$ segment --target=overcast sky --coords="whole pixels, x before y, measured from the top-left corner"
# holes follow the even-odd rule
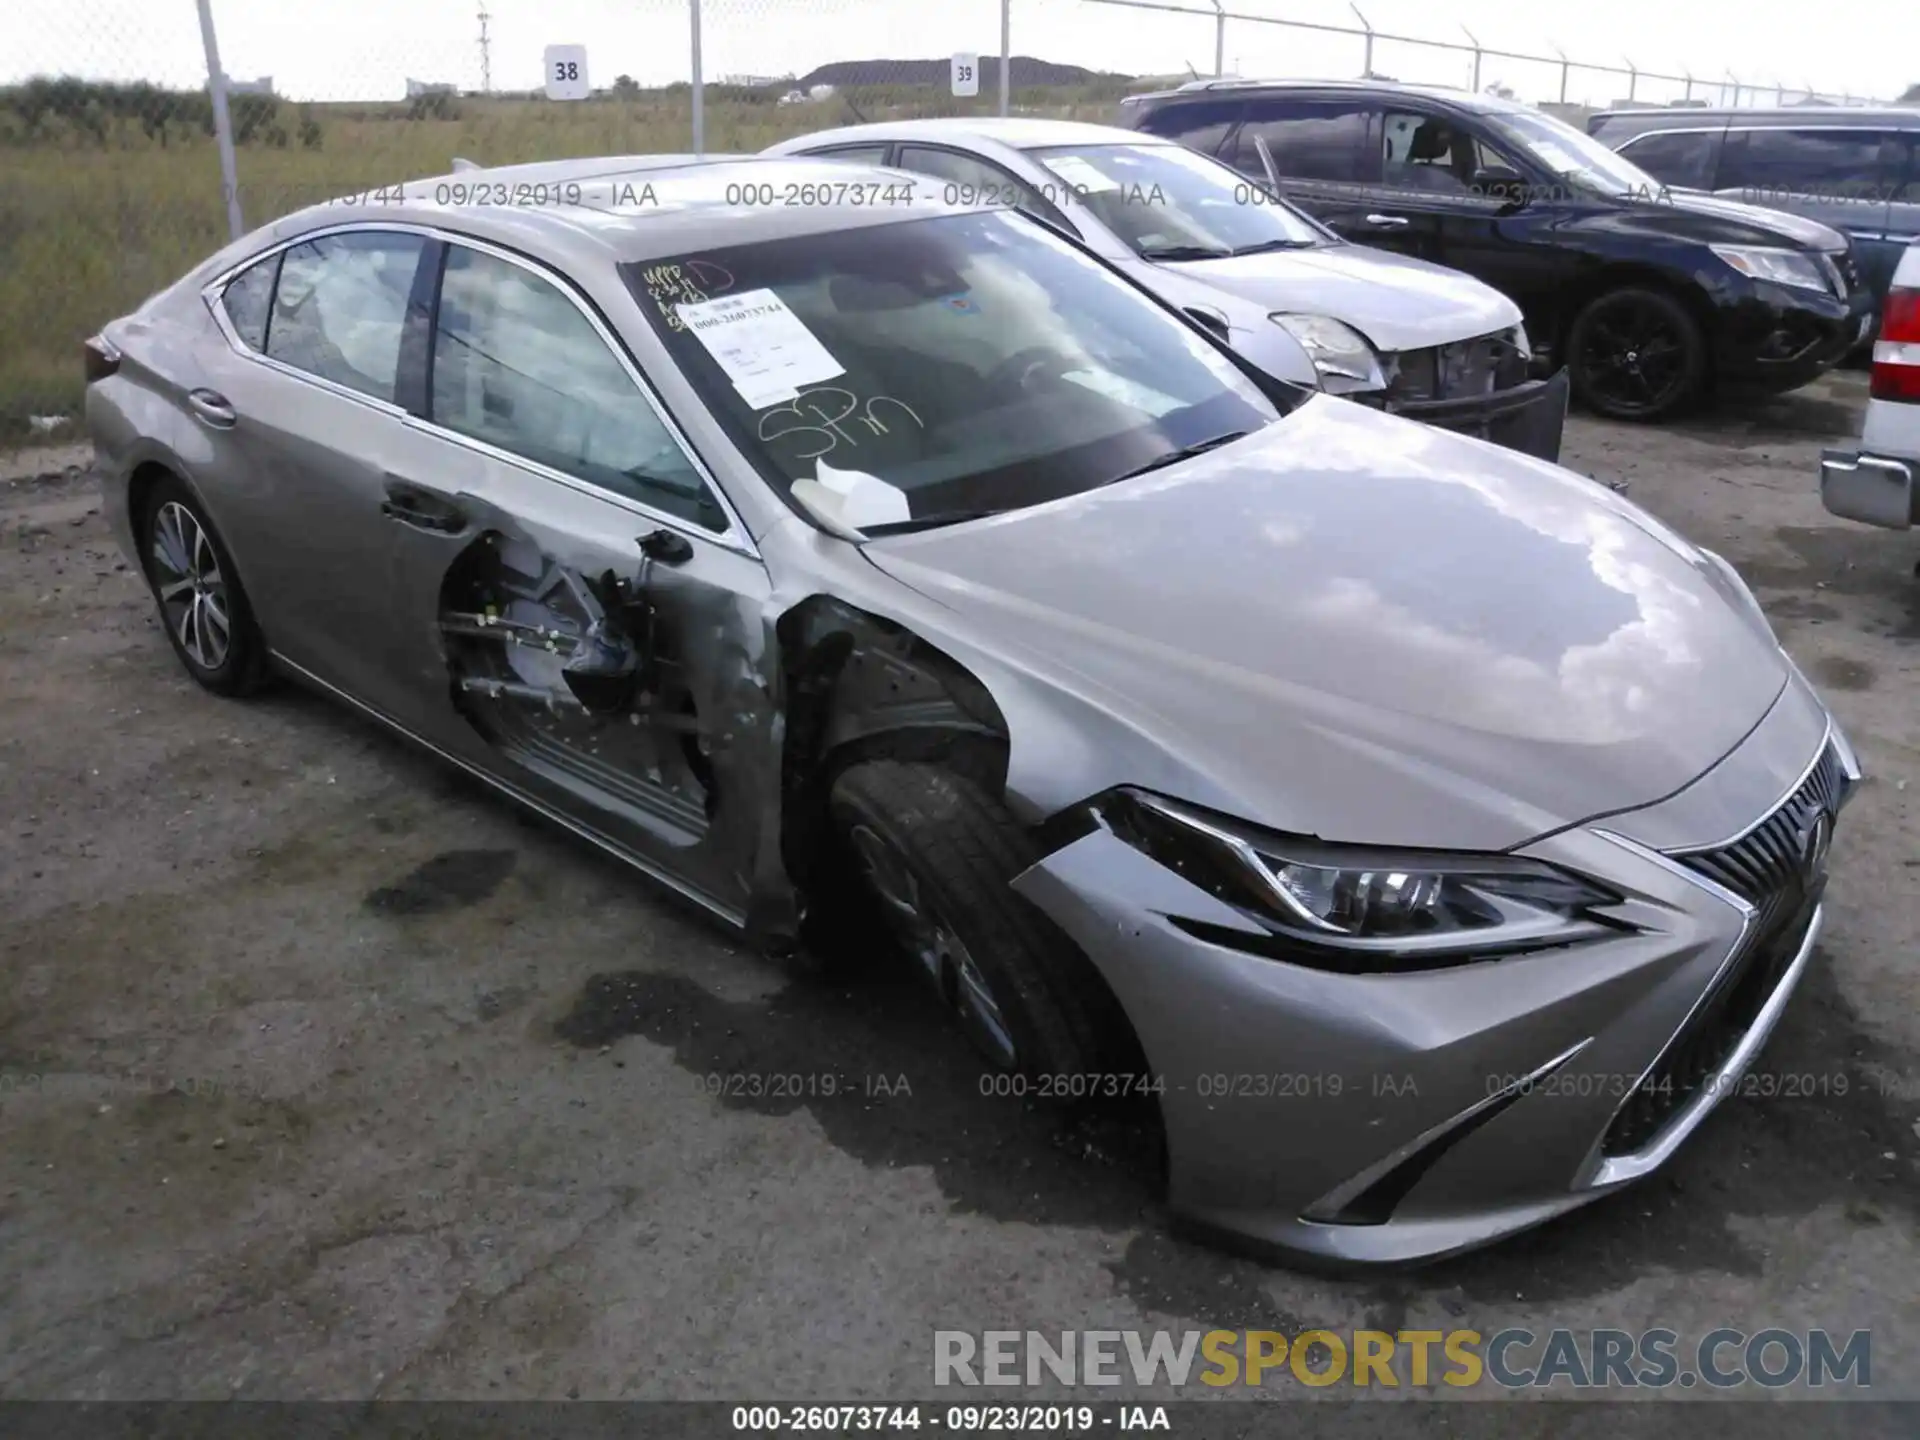
[[[1890,97],[1920,78],[1920,4],[1900,0],[1538,0],[1524,8],[1508,0],[1358,0],[1377,31],[1464,42],[1463,26],[1486,46],[1551,56],[1556,46],[1574,60],[1693,75],[1726,88],[1729,69],[1750,85]],[[211,0],[225,70],[239,79],[270,75],[281,95],[311,99],[380,99],[400,96],[407,77],[479,87],[479,0]],[[706,76],[787,74],[841,59],[940,57],[962,50],[998,53],[1001,0],[702,0]],[[206,78],[195,0],[7,0],[6,44],[0,48],[0,81],[60,72],[196,86]],[[487,0],[494,87],[531,88],[540,82],[542,49],[552,43],[582,43],[596,86],[625,72],[646,85],[689,77],[688,0]],[[1159,14],[1081,0],[1012,0],[1013,52],[1097,68],[1152,73],[1214,69],[1215,26],[1211,17]],[[1226,28],[1226,69],[1262,75],[1353,76],[1362,70],[1361,40],[1230,19]],[[1380,40],[1373,68],[1396,78],[1463,85],[1472,79],[1472,58]],[[1347,0],[1224,0],[1229,11],[1357,27]],[[1486,57],[1480,82],[1507,84],[1528,100],[1558,98],[1559,67]],[[1628,80],[1574,69],[1567,98],[1601,103],[1627,95]],[[1641,79],[1639,98],[1676,98],[1683,87]],[[1205,10],[1210,0],[1167,0]]]

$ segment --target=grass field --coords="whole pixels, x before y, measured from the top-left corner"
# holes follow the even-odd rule
[[[174,134],[164,146],[126,128],[101,142],[74,134],[0,145],[0,445],[24,438],[29,415],[77,415],[81,392],[80,343],[105,321],[127,311],[226,242],[226,219],[216,148],[211,138]],[[321,147],[246,145],[238,151],[237,167],[244,220],[250,227],[329,197],[447,171],[456,155],[489,164],[601,154],[680,152],[690,149],[690,114],[685,91],[567,104],[531,99],[459,99],[456,119],[410,119],[403,106],[308,106],[322,128]],[[707,103],[707,149],[750,152],[794,133],[851,122],[851,112],[837,101],[788,106],[723,100]],[[1091,119],[1111,116],[1113,97],[1088,90],[1033,90],[1015,94],[1020,110]],[[860,96],[861,111],[870,119],[950,111],[955,102],[930,90]]]

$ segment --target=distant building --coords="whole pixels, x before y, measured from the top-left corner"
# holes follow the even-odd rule
[[[264,76],[249,80],[240,80],[227,75],[226,86],[229,94],[248,94],[271,95],[275,94],[271,76]]]
[[[425,82],[408,77],[405,82],[405,93],[407,98],[438,94],[446,94],[451,95],[456,93],[456,87],[453,83]]]
[[[777,76],[763,76],[747,74],[729,74],[719,77],[718,84],[746,88],[760,88],[789,83],[793,80],[791,75]]]
[[[807,93],[809,98],[815,101],[822,101],[828,99],[836,93],[836,86],[822,83],[810,87]]]

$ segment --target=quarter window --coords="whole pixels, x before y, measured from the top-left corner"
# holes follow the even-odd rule
[[[235,332],[250,349],[264,354],[274,286],[281,258],[276,254],[251,266],[230,281],[222,293],[222,305]]]
[[[424,242],[420,236],[394,232],[352,232],[319,237],[284,252],[264,342],[266,355],[300,370],[390,403],[394,402],[400,345],[410,291]]]
[[[1884,199],[1889,178],[1882,164],[1883,136],[1871,130],[1758,129],[1729,137],[1719,188],[1766,191],[1817,198]]]
[[[1362,173],[1364,139],[1367,127],[1366,112],[1325,107],[1280,109],[1259,106],[1235,135],[1225,158],[1244,174],[1259,177],[1265,174],[1255,138],[1264,140],[1279,175],[1283,178],[1358,183],[1372,177]]]
[[[727,529],[727,515],[653,405],[581,309],[560,289],[521,265],[462,246],[448,251],[432,355],[431,418],[434,423],[714,531]]]
[[[1714,188],[1716,135],[1707,133],[1653,132],[1639,137],[1622,146],[1619,153],[1665,185],[1686,189],[1710,190]]]

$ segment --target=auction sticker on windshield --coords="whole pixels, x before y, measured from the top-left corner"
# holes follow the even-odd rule
[[[716,361],[745,402],[754,410],[795,399],[800,388],[842,375],[844,369],[773,289],[762,288],[716,299],[676,305],[677,316]]]

